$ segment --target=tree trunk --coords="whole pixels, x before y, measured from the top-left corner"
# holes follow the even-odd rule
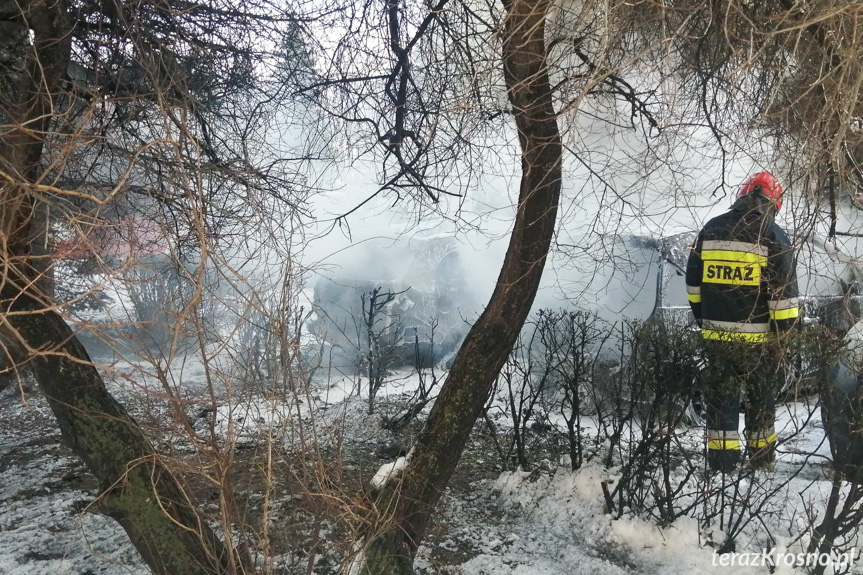
[[[569,446],[569,450],[571,465],[571,470],[576,471],[580,466],[579,443],[580,439],[579,435],[576,431],[575,422],[575,418],[568,419],[564,413],[564,415],[567,431],[567,435]]]
[[[36,351],[28,364],[58,421],[64,442],[83,460],[89,470],[98,478],[102,492],[99,502],[100,509],[120,523],[146,562],[155,573],[167,575],[215,574],[228,572],[228,557],[222,544],[202,518],[197,514],[190,496],[165,466],[136,423],[109,393],[83,347],[61,317],[53,311],[46,311],[26,294],[9,294],[7,289],[3,296],[6,318],[15,335]]]
[[[55,414],[64,440],[100,482],[102,493],[98,503],[103,511],[121,524],[150,568],[159,575],[198,575],[226,573],[231,561],[221,542],[196,511],[188,494],[162,462],[136,423],[109,393],[83,347],[53,307],[50,255],[46,249],[47,205],[34,184],[40,182],[43,150],[46,142],[63,141],[64,135],[50,133],[62,110],[56,110],[70,58],[69,7],[63,0],[17,3],[15,11],[3,11],[4,30],[13,41],[25,41],[29,32],[33,39],[22,65],[23,72],[13,77],[19,87],[12,93],[1,94],[0,118],[10,126],[0,142],[0,171],[4,176],[0,196],[0,341],[13,342],[22,358],[15,357],[16,363],[26,362]],[[1,38],[0,47],[10,39]]]
[[[414,555],[425,532],[431,515],[455,468],[476,419],[482,410],[494,381],[506,360],[529,313],[537,291],[554,232],[560,193],[562,149],[547,71],[544,26],[549,0],[507,0],[503,50],[504,72],[522,151],[522,174],[517,214],[507,253],[493,294],[485,310],[467,335],[425,426],[418,439],[401,479],[390,481],[379,498],[385,498],[375,508],[388,510],[385,516],[372,518],[372,531],[365,536],[364,572],[374,575],[411,573]]]

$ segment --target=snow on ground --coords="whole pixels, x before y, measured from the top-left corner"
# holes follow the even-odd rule
[[[450,536],[441,545],[453,547],[470,541],[476,556],[456,567],[455,572],[464,575],[489,575],[503,573],[518,575],[612,575],[628,573],[662,574],[767,573],[767,566],[751,564],[732,568],[721,564],[713,549],[707,545],[696,519],[685,516],[664,529],[636,517],[626,516],[616,520],[604,513],[600,483],[609,473],[594,464],[576,472],[560,469],[551,476],[532,477],[527,471],[505,472],[496,479],[481,482],[474,486],[475,496],[459,499],[447,498],[443,512]],[[421,551],[418,566],[428,573],[438,572],[428,559],[430,549],[426,545]],[[783,565],[777,566],[776,573],[803,573]],[[498,515],[497,522],[488,521],[488,515]]]
[[[511,575],[650,574],[768,573],[767,566],[731,567],[720,565],[708,540],[709,531],[693,517],[683,517],[664,529],[626,512],[619,520],[605,514],[601,480],[619,480],[619,469],[602,469],[595,459],[574,473],[562,467],[553,472],[493,471],[497,456],[479,449],[473,439],[441,504],[433,527],[417,558],[419,574]],[[35,394],[24,404],[12,389],[0,393],[0,575],[72,575],[146,572],[121,527],[89,506],[97,494],[95,482],[72,454],[59,444],[59,433],[45,401]],[[287,445],[298,420],[316,421],[321,443],[327,441],[331,432],[347,439],[352,456],[346,467],[372,478],[375,469],[388,476],[399,467],[399,440],[380,427],[378,416],[368,417],[364,380],[348,376],[318,385],[299,402],[289,404],[253,395],[224,398],[212,415],[221,438],[254,442],[270,430],[281,430]],[[803,527],[788,515],[800,511],[800,500],[813,500],[823,506],[829,487],[823,456],[829,455],[818,410],[803,400],[780,407],[776,428],[785,439],[775,474],[760,479],[762,491],[784,483],[777,502],[788,509],[770,518],[768,526],[776,539],[774,549],[782,549]],[[415,377],[403,372],[381,395],[380,409],[416,387]],[[754,522],[740,538],[739,552],[760,552],[766,538]],[[122,377],[114,377],[111,384],[114,391],[125,389],[127,399],[137,398],[141,388]],[[685,443],[697,451],[701,429],[686,429]],[[314,573],[333,574],[334,561],[320,562]],[[781,565],[776,574],[805,572]],[[584,426],[592,431],[596,428],[587,417]],[[800,541],[788,550],[800,552]],[[721,539],[714,526],[713,541]]]
[[[0,572],[4,575],[75,575],[128,574],[143,575],[147,572],[125,533],[115,521],[88,507],[96,495],[95,481],[86,471],[82,463],[67,449],[59,444],[59,433],[46,402],[40,396],[31,396],[25,405],[16,395],[15,390],[6,389],[0,396]]]

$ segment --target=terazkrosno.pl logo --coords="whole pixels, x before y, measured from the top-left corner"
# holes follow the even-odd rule
[[[794,553],[764,549],[761,553],[753,552],[743,552],[739,553],[733,552],[722,554],[714,553],[712,560],[714,566],[742,567],[757,566],[777,566],[800,567],[831,566],[841,568],[851,567],[859,557],[857,550],[853,548],[849,551],[840,553],[835,551],[828,553]]]

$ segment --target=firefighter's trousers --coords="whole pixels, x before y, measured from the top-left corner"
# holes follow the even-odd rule
[[[707,365],[705,397],[707,431],[706,435],[708,467],[713,471],[729,472],[739,467],[743,454],[744,440],[751,467],[769,467],[775,459],[775,410],[776,398],[782,379],[780,372],[777,351],[772,343],[760,343],[705,341]],[[742,391],[745,392],[745,430],[743,439],[738,432]]]

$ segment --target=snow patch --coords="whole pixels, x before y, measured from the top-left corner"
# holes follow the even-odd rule
[[[351,553],[352,557],[348,566],[347,575],[360,575],[365,567],[365,558],[364,541],[361,537],[354,545]]]
[[[409,459],[404,456],[399,457],[393,462],[382,465],[371,480],[370,483],[374,489],[381,489],[391,477],[396,476],[406,467],[408,460]]]

